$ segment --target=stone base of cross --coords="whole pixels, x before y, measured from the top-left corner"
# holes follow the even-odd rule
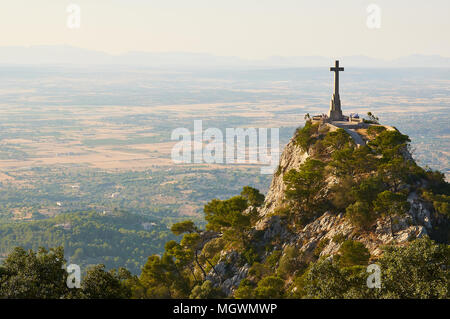
[[[333,121],[338,121],[343,119],[343,114],[341,108],[341,104],[339,95],[336,96],[334,93],[333,96],[330,102],[330,108],[328,113],[328,117]]]

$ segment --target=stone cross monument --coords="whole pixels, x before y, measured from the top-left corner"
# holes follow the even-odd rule
[[[344,67],[339,67],[339,62],[337,59],[335,62],[335,67],[331,67],[330,70],[331,71],[335,72],[334,92],[330,103],[330,108],[329,113],[328,115],[331,120],[334,121],[342,120],[343,118],[341,107],[341,103],[339,93],[339,71],[344,71]]]

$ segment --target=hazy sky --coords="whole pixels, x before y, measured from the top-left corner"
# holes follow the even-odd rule
[[[337,0],[113,0],[13,0],[0,3],[0,46],[58,45],[62,44],[114,53],[122,53],[128,51],[169,51],[202,52],[255,59],[274,55],[291,56],[321,55],[325,56],[364,55],[389,59],[411,54],[437,54],[450,57],[450,0],[393,0],[387,1]],[[66,24],[69,14],[65,10],[70,3],[78,4],[81,9],[81,28],[71,30]],[[369,29],[366,23],[369,13],[365,10],[372,2],[381,8],[381,28]]]

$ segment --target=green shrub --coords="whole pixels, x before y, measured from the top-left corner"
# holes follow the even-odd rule
[[[312,122],[311,121],[307,121],[304,127],[298,129],[297,128],[295,141],[304,151],[308,151],[309,148],[313,143],[315,139],[312,135],[317,134],[318,130],[319,124],[312,124]]]
[[[345,208],[352,204],[355,200],[351,192],[356,182],[355,179],[349,176],[345,176],[344,178],[339,179],[339,183],[336,184],[331,187],[331,201],[335,209],[340,212],[345,211]]]
[[[294,282],[296,290],[293,297],[320,299],[324,299],[343,298],[348,286],[346,279],[341,272],[338,266],[334,264],[331,260],[321,258],[316,262],[311,264],[306,272],[301,276],[295,279]]]
[[[355,179],[362,174],[372,172],[376,168],[378,160],[374,155],[372,150],[367,146],[363,146],[358,148],[348,147],[338,150],[334,151],[331,156],[331,161],[329,165],[333,170],[333,175],[340,177],[346,177],[348,176]]]
[[[257,207],[261,206],[263,204],[265,197],[263,194],[261,194],[259,190],[249,186],[244,186],[242,191],[240,195],[247,199],[247,201],[250,206]]]
[[[247,249],[242,253],[242,257],[244,258],[245,262],[249,264],[249,265],[253,265],[255,262],[259,261],[259,256],[255,250],[251,247]]]
[[[349,134],[344,130],[344,129],[340,128],[335,131],[327,133],[323,140],[323,142],[324,146],[333,148],[333,150],[340,150],[344,148],[349,147],[355,146],[355,144],[353,140]]]
[[[254,291],[256,286],[253,282],[247,279],[243,279],[240,283],[233,296],[237,299],[251,299],[255,297],[254,295]]]
[[[314,256],[319,257],[321,252],[322,252],[325,247],[327,246],[330,241],[328,238],[324,238],[320,240],[313,252]]]
[[[429,187],[432,192],[432,193],[437,194],[450,196],[450,183],[446,182],[445,176],[446,175],[438,171],[434,171],[430,169],[426,170],[426,171],[422,169],[425,176],[420,176],[426,178],[429,183]]]
[[[341,233],[336,234],[333,238],[332,237],[333,242],[340,244],[344,242],[346,240],[346,236]]]
[[[270,256],[268,256],[265,262],[265,263],[268,267],[273,268],[276,266],[279,261],[282,254],[282,251],[280,250],[274,250]]]
[[[407,147],[410,141],[409,136],[402,134],[398,130],[391,131],[387,131],[387,130],[380,133],[375,139],[368,143],[368,146],[375,150],[380,154],[382,154],[384,159],[387,160],[397,157],[404,157],[400,154],[400,150]]]
[[[426,237],[415,240],[405,247],[400,247],[390,246],[386,248],[382,256],[378,262],[382,270],[382,288],[383,298],[397,298],[404,299],[408,298],[427,299],[443,298],[448,299],[450,295],[450,288],[449,284],[450,272],[450,245],[438,244]]]
[[[191,299],[214,299],[223,298],[224,296],[223,292],[219,288],[215,287],[213,287],[211,281],[207,280],[201,285],[198,285],[193,288],[189,297]]]
[[[433,203],[433,206],[436,212],[443,215],[450,217],[450,196],[444,195],[436,195],[431,192],[426,191],[422,193],[423,198]]]
[[[345,217],[351,222],[351,224],[361,229],[367,229],[373,224],[376,219],[376,214],[372,213],[370,207],[368,203],[358,201],[353,204],[348,206],[346,209],[346,213]]]
[[[291,208],[287,205],[282,205],[284,206],[277,207],[274,211],[273,215],[279,216],[283,218],[289,217],[290,215]]]
[[[256,280],[259,280],[268,275],[272,272],[271,269],[262,264],[258,262],[255,262],[249,270],[248,274]]]
[[[259,281],[256,289],[255,290],[255,294],[257,298],[270,299],[278,299],[283,298],[284,294],[284,280],[276,276],[268,276]]]
[[[318,196],[320,191],[326,186],[325,175],[325,163],[321,161],[309,158],[300,166],[299,170],[292,169],[284,176],[283,180],[286,186],[286,198],[291,206],[297,211],[301,211],[303,214],[294,214],[297,219],[300,215],[310,217],[320,209],[324,202],[324,198],[322,196]]]
[[[361,242],[350,240],[346,240],[342,245],[339,250],[340,257],[339,262],[342,267],[347,267],[359,265],[367,265],[368,261],[370,257],[370,254],[367,248]]]
[[[286,277],[295,273],[298,271],[303,272],[305,266],[301,259],[301,255],[298,249],[292,246],[285,247],[284,253],[280,259],[278,268],[276,273],[283,277]]]
[[[355,199],[355,201],[366,202],[370,204],[377,198],[377,194],[385,190],[384,186],[380,177],[370,177],[361,181],[359,184],[352,187],[350,197]]]
[[[382,132],[386,130],[387,129],[383,126],[379,126],[373,125],[367,129],[367,132],[370,137],[376,137],[378,135]]]

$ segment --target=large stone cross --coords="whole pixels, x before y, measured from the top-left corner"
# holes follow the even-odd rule
[[[328,116],[333,121],[338,121],[343,119],[343,116],[341,108],[341,103],[339,93],[339,71],[344,71],[344,67],[339,67],[339,62],[337,59],[335,62],[335,67],[330,67],[330,71],[336,72],[335,73],[334,94],[333,95],[330,104],[330,108]]]
[[[344,71],[344,69],[343,67],[339,67],[339,60],[336,60],[335,63],[335,67],[331,67],[330,70],[335,72],[335,77],[334,90],[334,94],[337,96],[339,96],[339,71]]]

